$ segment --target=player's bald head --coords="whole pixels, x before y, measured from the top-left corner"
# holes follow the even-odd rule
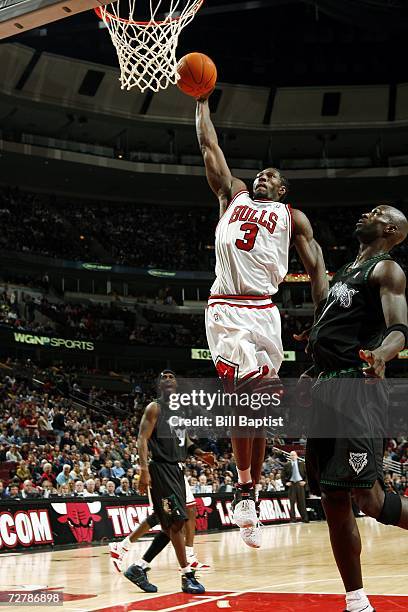
[[[385,231],[392,240],[393,244],[395,245],[399,244],[404,241],[407,237],[408,233],[408,221],[406,217],[403,212],[396,208],[390,205],[381,205],[381,209],[382,209],[387,218],[387,223]]]

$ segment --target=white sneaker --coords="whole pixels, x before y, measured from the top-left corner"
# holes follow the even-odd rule
[[[202,571],[203,570],[207,570],[211,568],[211,566],[202,562],[198,561],[196,557],[192,557],[187,559],[190,566],[192,570],[198,570]]]
[[[245,544],[253,548],[261,548],[261,523],[258,521],[256,525],[252,527],[246,528],[240,528],[240,535]]]
[[[258,519],[256,511],[255,502],[251,499],[246,499],[248,500],[243,500],[237,503],[234,509],[233,516],[233,521],[238,527],[243,528],[248,528],[257,526]]]
[[[116,571],[120,573],[122,572],[122,568],[125,555],[127,554],[128,550],[127,548],[123,546],[121,542],[114,542],[109,544],[110,556],[111,561]]]

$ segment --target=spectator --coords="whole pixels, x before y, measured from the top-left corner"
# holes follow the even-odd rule
[[[57,494],[57,491],[54,486],[52,482],[48,480],[44,480],[42,483],[42,491],[43,489],[42,496],[43,498],[47,499]]]
[[[107,480],[109,479],[105,477],[103,479],[102,477],[100,489],[99,491],[101,495],[102,494],[106,493],[107,484],[109,480]]]
[[[69,449],[74,443],[74,440],[73,440],[69,431],[65,431],[67,432],[64,432],[62,437],[61,437],[59,445],[61,450],[65,448]]]
[[[21,497],[18,484],[13,483],[9,485],[9,495],[10,499],[19,500],[21,499]]]
[[[17,469],[16,474],[16,475],[22,483],[23,482],[30,479],[31,477],[31,473],[27,466],[26,462],[25,460],[21,460]]]
[[[6,456],[6,461],[15,462],[19,462],[23,459],[18,449],[16,444],[12,444],[9,450],[7,451]]]
[[[113,481],[108,481],[106,485],[106,491],[104,494],[105,496],[116,497],[115,484]]]
[[[99,495],[103,494],[102,493],[101,488],[101,481],[99,477],[95,477],[94,479],[95,485],[95,492]]]
[[[4,488],[4,484],[2,480],[0,480],[0,500],[7,499],[9,498],[9,495]]]
[[[137,474],[132,478],[132,483],[131,487],[132,495],[138,495],[139,493],[138,491],[140,476],[141,475]]]
[[[88,479],[85,483],[84,497],[94,497],[98,495],[95,491],[95,481],[92,479]]]
[[[275,476],[274,481],[275,490],[278,491],[283,491],[285,490],[285,486],[282,480],[282,476],[280,471],[277,471]]]
[[[42,483],[45,481],[50,481],[52,484],[54,488],[57,485],[56,476],[52,471],[52,464],[48,462],[44,462],[43,467],[43,473],[41,474],[40,481]]]
[[[100,469],[99,474],[99,475],[102,479],[107,478],[112,478],[114,475],[112,469],[112,465],[113,465],[111,460],[107,460],[104,466]]]
[[[70,473],[70,478],[74,481],[80,480],[82,481],[84,480],[79,463],[75,463],[73,468],[71,472]]]
[[[195,487],[194,494],[199,494],[212,493],[212,486],[209,484],[207,484],[207,478],[205,474],[201,474],[198,479],[198,483]]]
[[[21,491],[21,498],[24,499],[35,499],[39,497],[39,493],[37,492],[33,486],[33,485],[32,481],[28,479],[24,481],[22,490]]]
[[[71,470],[71,466],[68,464],[64,464],[63,467],[62,471],[57,475],[56,480],[57,484],[60,486],[63,484],[67,484],[72,480],[70,474]]]
[[[128,478],[124,477],[123,477],[120,482],[120,486],[116,488],[116,492],[115,490],[116,495],[121,496],[130,496],[132,495],[132,491],[130,489],[129,482]]]
[[[224,483],[219,487],[218,492],[221,493],[229,493],[233,492],[234,488],[231,477],[229,476],[225,476],[224,481]]]
[[[71,496],[71,492],[68,483],[62,483],[62,484],[58,486],[57,493],[58,497],[67,497]]]
[[[78,497],[84,497],[85,495],[84,482],[83,484],[82,480],[76,480],[74,483],[74,487],[73,496]]]
[[[121,465],[121,461],[119,460],[115,460],[114,462],[114,466],[112,469],[113,478],[120,479],[124,476],[125,472],[125,471]]]
[[[65,417],[62,409],[58,408],[54,416],[52,423],[52,428],[57,438],[57,444],[59,444],[60,440],[64,434],[65,428]]]

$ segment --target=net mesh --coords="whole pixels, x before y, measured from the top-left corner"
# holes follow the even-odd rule
[[[178,79],[176,51],[180,32],[191,22],[204,0],[168,0],[165,8],[160,0],[149,0],[150,10],[150,21],[141,22],[136,20],[136,0],[118,0],[116,4],[101,7],[97,9],[97,13],[108,29],[117,53],[121,72],[121,88],[127,90],[137,87],[143,92],[148,89],[157,92],[162,89],[166,89],[170,84],[176,84]],[[123,18],[124,4],[129,18]],[[163,9],[167,9],[164,18],[159,18]]]

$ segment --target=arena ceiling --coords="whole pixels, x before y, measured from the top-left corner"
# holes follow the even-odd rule
[[[211,55],[218,64],[221,80],[227,82],[271,86],[389,83],[408,81],[408,70],[406,66],[406,31],[408,24],[408,3],[404,0],[207,0],[195,20],[180,37],[179,56],[196,49]],[[15,40],[39,49],[116,66],[117,60],[107,31],[100,28],[96,17],[92,11],[51,25],[47,28],[16,36]]]

